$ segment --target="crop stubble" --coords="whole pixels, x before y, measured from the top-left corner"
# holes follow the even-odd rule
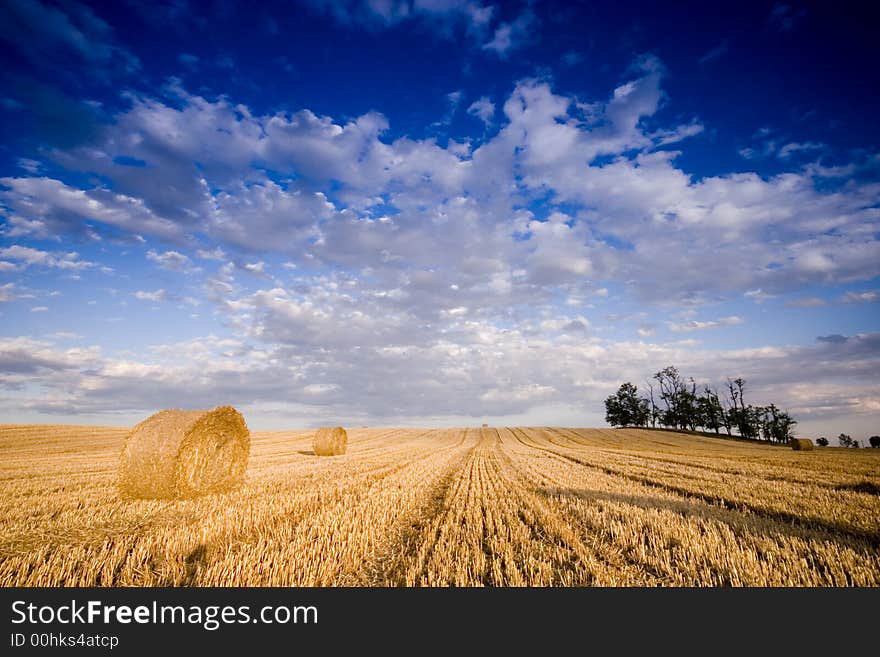
[[[29,586],[252,585],[515,586],[812,585],[823,586],[880,585],[880,495],[880,455],[876,451],[825,449],[803,454],[769,446],[658,431],[547,428],[353,429],[347,454],[326,459],[312,455],[310,431],[254,432],[247,481],[236,491],[186,500],[120,500],[115,487],[119,452],[127,430],[121,428],[0,425],[0,584]]]

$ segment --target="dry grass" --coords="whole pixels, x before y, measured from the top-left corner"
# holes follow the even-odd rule
[[[313,450],[316,455],[321,456],[336,456],[346,454],[348,440],[347,433],[344,428],[337,426],[335,427],[321,427],[316,432],[313,441]]]
[[[346,454],[329,460],[312,455],[313,432],[257,432],[252,436],[251,459],[245,482],[236,492],[182,500],[122,500],[116,490],[116,471],[126,429],[50,426],[0,426],[0,585],[115,585],[515,585],[878,586],[880,575],[880,450],[826,449],[803,454],[790,449],[656,431],[531,428],[487,428],[435,430],[353,429]]]
[[[181,498],[231,490],[240,485],[246,472],[250,446],[250,434],[242,415],[231,406],[223,406],[210,410],[191,410],[169,409],[158,412],[136,425],[126,439],[121,458],[119,485],[121,495],[132,498]]]

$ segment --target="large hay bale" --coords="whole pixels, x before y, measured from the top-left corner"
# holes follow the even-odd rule
[[[315,434],[313,441],[313,449],[315,454],[321,456],[332,456],[345,454],[347,447],[347,434],[344,428],[338,426],[334,427],[320,427]]]
[[[800,438],[794,438],[790,440],[790,444],[793,450],[800,451],[812,451],[814,446],[810,439]]]
[[[489,425],[487,423],[483,423],[482,426],[482,428],[488,428]]]
[[[160,411],[135,426],[128,436],[121,457],[119,488],[124,496],[138,498],[185,498],[232,489],[242,481],[246,470],[250,447],[250,433],[242,415],[230,406],[221,406],[211,410],[188,410],[172,409]]]

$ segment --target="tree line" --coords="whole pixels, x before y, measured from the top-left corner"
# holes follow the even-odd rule
[[[841,433],[838,437],[838,444],[842,447],[859,448],[862,446],[859,440],[854,440],[849,434]],[[873,448],[880,448],[880,436],[875,435],[868,438],[868,444]],[[823,436],[818,438],[816,441],[819,446],[828,446],[829,442],[827,438]]]
[[[730,437],[735,431],[740,437],[778,442],[789,442],[796,422],[791,415],[773,404],[758,406],[745,403],[746,382],[743,378],[727,379],[726,388],[721,391],[706,385],[699,389],[693,378],[684,379],[675,366],[668,366],[656,373],[646,383],[646,395],[640,395],[637,386],[629,382],[623,383],[616,393],[605,399],[606,421],[613,426],[661,427],[695,431],[704,430],[719,434],[723,430]]]

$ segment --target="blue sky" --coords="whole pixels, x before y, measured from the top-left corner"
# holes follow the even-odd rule
[[[795,414],[801,435],[872,435],[880,431],[880,132],[875,18],[855,7],[814,3],[573,3],[493,3],[476,0],[268,3],[8,1],[0,9],[0,409],[3,421],[130,423],[161,407],[236,405],[256,429],[343,424],[603,424],[602,399],[626,379],[640,384],[668,363],[712,386],[743,375],[750,403],[776,403]]]

